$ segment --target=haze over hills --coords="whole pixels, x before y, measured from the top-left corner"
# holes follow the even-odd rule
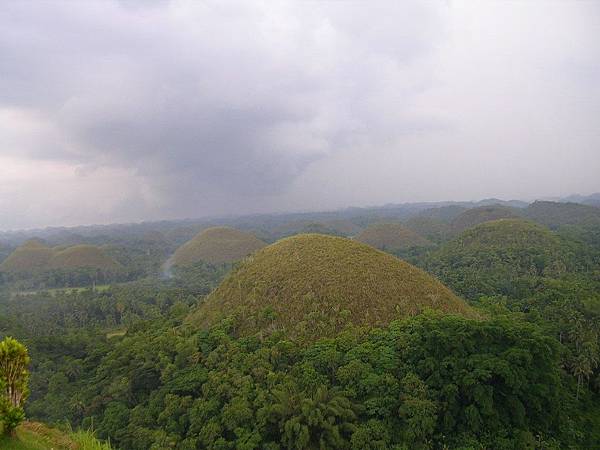
[[[334,334],[350,323],[363,326],[385,325],[395,318],[417,314],[427,308],[472,317],[478,316],[470,307],[439,282],[421,270],[401,260],[361,243],[343,238],[321,235],[303,234],[283,239],[259,251],[233,271],[221,284],[188,318],[188,322],[197,327],[207,327],[228,316],[235,316],[235,328],[242,335],[254,333],[263,329],[270,332],[283,331],[290,335],[313,339]]]
[[[491,205],[478,207],[467,210],[453,218],[450,224],[452,233],[458,234],[470,228],[482,223],[505,218],[516,218],[520,217],[519,210],[506,206],[498,204],[493,204]]]
[[[383,223],[370,225],[354,238],[358,241],[370,245],[378,249],[393,253],[420,247],[430,247],[434,244],[427,239],[401,224],[397,223]]]

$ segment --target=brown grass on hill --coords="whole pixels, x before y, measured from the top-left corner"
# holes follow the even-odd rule
[[[428,247],[434,245],[431,241],[423,237],[399,223],[382,223],[369,226],[354,238],[358,241],[370,245],[381,250],[393,252],[405,250],[417,247]]]
[[[469,306],[438,281],[423,271],[393,256],[349,239],[315,234],[304,234],[284,239],[261,250],[244,261],[187,319],[195,327],[205,328],[228,316],[234,316],[236,329],[241,334],[250,334],[260,331],[284,331],[288,336],[310,339],[333,335],[349,324],[361,326],[378,326],[387,324],[394,319],[417,314],[427,308],[474,317],[478,316]]]
[[[49,262],[49,267],[53,269],[62,269],[91,268],[105,270],[116,270],[120,268],[120,264],[112,258],[106,254],[103,250],[96,246],[90,245],[76,245],[64,249],[55,253]]]
[[[0,265],[0,272],[19,273],[32,273],[44,270],[55,253],[53,249],[47,246],[38,240],[33,239],[26,242],[11,253]]]
[[[257,238],[253,234],[226,227],[215,227],[204,230],[196,235],[193,239],[187,242],[178,249],[173,256],[173,262],[175,266],[188,266],[197,262],[202,261],[212,264],[220,264],[234,262],[240,260],[266,245],[266,243]]]

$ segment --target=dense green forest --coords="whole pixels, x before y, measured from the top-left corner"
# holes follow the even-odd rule
[[[173,268],[172,277],[163,277],[158,256],[144,266],[141,250],[110,254],[126,268],[129,257],[139,273],[130,280],[110,280],[102,287],[88,282],[83,289],[56,288],[18,289],[23,286],[6,281],[0,294],[0,337],[11,335],[27,346],[31,360],[30,394],[25,410],[28,418],[53,425],[91,431],[118,449],[594,449],[600,440],[600,226],[592,220],[549,227],[512,217],[478,224],[456,236],[449,232],[421,251],[400,255],[438,278],[477,311],[476,315],[447,314],[433,307],[414,315],[399,314],[379,326],[351,323],[324,338],[300,340],[273,326],[278,321],[274,309],[260,310],[267,328],[246,333],[238,316],[225,317],[200,328],[191,321],[210,292],[226,278],[222,292],[234,292],[238,273],[251,274],[253,265],[197,263]],[[316,279],[320,271],[330,271],[329,277],[336,277],[335,263],[309,268],[291,239],[287,253],[277,253],[277,263]],[[294,293],[292,283],[274,292],[263,286],[270,298],[312,301]],[[450,223],[457,215],[443,216],[439,223]],[[423,217],[438,220],[429,210]],[[257,265],[263,275],[270,268]],[[163,263],[169,256],[165,246]]]

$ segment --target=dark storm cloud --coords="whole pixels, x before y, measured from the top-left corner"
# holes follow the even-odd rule
[[[542,135],[544,129],[562,128],[561,136],[573,135],[584,172],[598,166],[598,157],[589,160],[595,140],[584,138],[589,123],[571,118],[598,110],[598,94],[585,90],[587,104],[571,102],[587,74],[598,70],[593,32],[588,31],[597,11],[553,5],[541,20],[536,6],[491,4],[489,10],[459,3],[393,2],[229,2],[108,0],[95,2],[5,2],[0,10],[0,156],[5,171],[0,187],[0,211],[6,218],[0,228],[31,223],[124,220],[334,206],[353,204],[432,199],[456,196],[520,194],[509,190],[543,152],[564,156],[566,144]],[[479,170],[513,162],[514,175],[482,187]],[[25,201],[30,209],[11,225],[14,209]],[[567,119],[547,116],[554,109],[570,113]],[[539,73],[553,73],[556,79],[545,85]],[[529,134],[523,136],[522,121],[527,120]],[[537,192],[530,186],[521,193],[532,196]],[[59,194],[39,201],[48,190]],[[557,169],[549,168],[540,185]],[[543,45],[554,46],[550,54]]]
[[[379,89],[371,58],[389,64],[404,64],[419,55],[428,44],[411,26],[406,35],[395,33],[402,18],[390,4],[367,8],[365,3],[335,5],[312,4],[308,7],[237,4],[181,2],[144,4],[133,2],[61,2],[41,3],[13,2],[3,7],[0,46],[4,69],[0,90],[3,106],[35,110],[61,133],[61,141],[33,143],[27,150],[32,157],[65,160],[84,165],[130,167],[177,202],[176,196],[208,190],[238,196],[277,194],[285,190],[310,163],[353,141],[353,135],[375,134],[375,128],[388,126],[380,120],[374,122],[364,103],[364,92]],[[426,29],[431,18],[428,11],[414,4],[402,9],[422,16]],[[396,92],[400,102],[411,93]],[[211,204],[200,205],[210,211]]]

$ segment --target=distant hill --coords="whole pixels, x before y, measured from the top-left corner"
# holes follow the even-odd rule
[[[469,209],[468,207],[460,205],[450,205],[446,206],[426,209],[420,212],[412,218],[422,218],[433,219],[444,222],[449,222],[455,218]]]
[[[298,220],[282,224],[274,228],[271,233],[275,239],[291,236],[296,234],[309,233],[313,233],[343,236],[349,237],[357,234],[363,229],[349,220],[339,219],[336,220],[321,221],[302,220]]]
[[[17,273],[23,274],[39,272],[47,269],[49,262],[54,255],[55,251],[46,245],[42,241],[35,239],[31,239],[15,249],[0,265],[0,272]]]
[[[259,251],[228,276],[215,291],[189,315],[187,322],[195,327],[206,327],[227,316],[235,316],[235,329],[242,335],[260,332],[285,331],[287,335],[309,340],[334,334],[349,323],[363,326],[384,325],[396,318],[417,314],[427,308],[470,316],[477,316],[470,307],[439,282],[421,270],[393,256],[356,241],[332,236],[303,234],[281,240]]]
[[[564,225],[579,225],[594,222],[600,222],[600,208],[592,206],[575,203],[565,203],[546,201],[536,201],[527,207],[523,212],[524,216],[536,222],[547,226],[551,228],[557,228]]]
[[[431,254],[427,266],[428,270],[436,275],[456,291],[468,298],[476,299],[481,295],[489,295],[499,292],[511,296],[528,289],[534,284],[537,277],[547,276],[556,277],[565,272],[569,264],[568,252],[558,237],[548,229],[537,224],[521,219],[502,219],[494,221],[486,222],[469,229]]]
[[[114,259],[108,256],[98,247],[90,245],[80,245],[68,247],[59,247],[51,248],[38,240],[29,240],[12,252],[0,265],[0,272],[5,272],[13,274],[37,274],[56,269],[71,269],[86,268],[103,270],[107,271],[116,270],[121,267]]]
[[[380,224],[373,224],[369,226],[354,238],[358,241],[364,243],[381,250],[393,253],[417,247],[430,247],[434,245],[432,242],[399,223],[382,223]]]
[[[177,249],[172,258],[173,266],[188,266],[201,261],[213,264],[218,264],[229,263],[241,260],[267,244],[252,234],[227,227],[215,227],[204,230],[199,233],[192,239]]]
[[[122,267],[118,262],[106,254],[103,250],[96,246],[88,245],[77,245],[55,252],[49,262],[49,268],[54,269],[68,269],[89,268],[109,271],[116,270]]]
[[[451,236],[451,228],[450,224],[441,220],[435,218],[416,216],[404,222],[405,227],[433,242],[438,243],[445,241]]]
[[[485,222],[509,218],[517,218],[521,217],[520,210],[511,207],[495,204],[497,205],[482,206],[469,209],[455,217],[451,222],[451,232],[456,235],[470,228]]]

